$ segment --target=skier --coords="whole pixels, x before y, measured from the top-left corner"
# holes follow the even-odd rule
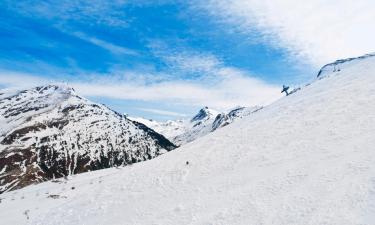
[[[284,85],[283,86],[283,91],[282,89],[281,93],[285,92],[287,97],[289,95],[288,91],[289,87]]]

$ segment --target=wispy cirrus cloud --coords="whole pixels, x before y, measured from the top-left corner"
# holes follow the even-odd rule
[[[126,100],[134,100],[150,102],[167,102],[175,107],[182,106],[200,107],[204,105],[219,109],[226,109],[238,105],[246,106],[261,105],[266,105],[277,99],[281,96],[279,92],[279,87],[274,85],[269,84],[259,79],[250,76],[244,71],[235,68],[223,67],[217,70],[218,76],[202,82],[199,80],[161,80],[157,82],[143,82],[138,79],[139,76],[133,75],[137,72],[131,71],[132,75],[128,77],[124,74],[116,76],[91,75],[89,80],[70,80],[68,84],[76,89],[79,94],[89,97],[102,97]],[[48,79],[44,79],[39,76],[2,72],[0,74],[0,85],[4,85],[10,88],[24,88],[40,84],[44,84],[59,81]]]
[[[102,40],[95,37],[89,36],[83,33],[79,32],[74,32],[71,34],[83,40],[88,42],[105,49],[112,53],[112,54],[121,55],[130,55],[135,56],[139,54],[134,50],[121,46]]]
[[[156,109],[152,108],[137,108],[137,109],[142,111],[156,114],[161,115],[168,116],[181,117],[185,117],[188,115],[172,111]]]
[[[168,102],[172,105],[176,106],[181,105],[199,107],[205,105],[220,109],[226,109],[238,105],[248,106],[259,105],[265,105],[270,103],[280,97],[279,88],[278,86],[268,84],[259,79],[248,76],[245,72],[232,68],[223,68],[220,72],[222,76],[218,79],[213,79],[211,83],[209,82],[173,80],[148,84],[140,83],[137,81],[130,81],[124,82],[120,80],[113,80],[109,79],[105,82],[102,78],[100,82],[75,82],[70,83],[78,92],[86,96],[97,96],[128,100],[137,100],[155,102]]]
[[[235,29],[236,32],[243,33],[252,33],[257,32],[261,34],[258,36],[261,41],[267,42],[278,48],[286,49],[293,60],[307,60],[308,62],[318,66],[337,59],[360,55],[375,51],[375,29],[372,22],[375,21],[375,2],[371,0],[358,0],[354,2],[351,0],[335,1],[315,0],[309,1],[289,0],[210,0],[205,2],[195,1],[190,6],[196,10],[202,10],[211,15],[213,20],[228,25],[228,29]]]
[[[7,7],[25,15],[53,20],[59,20],[58,24],[67,21],[75,21],[92,26],[97,25],[102,25],[114,27],[128,27],[128,20],[124,18],[123,7],[127,7],[128,1],[122,0],[107,1],[99,0],[94,0],[88,1],[80,0],[72,1],[66,0],[54,1],[56,0],[48,1],[40,1],[26,0],[20,1],[4,0],[3,4]]]
[[[206,76],[210,73],[214,72],[217,68],[222,66],[223,62],[216,56],[208,52],[204,52],[195,50],[185,47],[181,47],[177,46],[173,47],[169,46],[164,42],[159,40],[155,41],[151,41],[148,47],[149,47],[154,55],[162,60],[168,66],[170,70],[175,71],[182,73],[197,73],[202,76]]]
[[[163,58],[169,66],[173,69],[181,70],[185,72],[202,73],[208,72],[212,72],[215,68],[219,67],[221,63],[215,56],[208,54],[201,53],[185,52],[181,52],[179,53],[171,54],[167,54],[163,56]]]

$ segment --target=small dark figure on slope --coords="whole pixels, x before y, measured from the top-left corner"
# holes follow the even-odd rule
[[[281,93],[285,92],[287,97],[289,94],[288,89],[290,88],[287,86],[283,85],[283,89],[282,89]]]

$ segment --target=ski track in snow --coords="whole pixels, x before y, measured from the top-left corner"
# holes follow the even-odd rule
[[[312,84],[293,94],[278,101],[262,110],[155,159],[122,168],[107,169],[73,176],[59,183],[47,182],[0,195],[0,224],[224,224],[338,224],[373,224],[375,220],[375,91],[375,56],[358,61],[352,62],[348,66],[342,65],[339,72],[327,72]],[[50,195],[59,195],[59,198],[51,198]]]

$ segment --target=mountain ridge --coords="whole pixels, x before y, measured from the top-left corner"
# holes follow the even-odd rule
[[[66,86],[46,85],[10,94],[0,96],[0,186],[0,192],[8,191],[51,179],[94,170],[117,166],[122,166],[153,158],[168,151],[173,150],[176,146],[163,136],[139,123],[127,119],[121,114],[114,111],[103,105],[94,103],[77,95],[73,89]]]
[[[171,120],[164,122],[159,122],[154,120],[150,120],[142,118],[133,117],[129,117],[129,119],[143,123],[165,136],[175,144],[179,146],[186,144],[213,132],[217,129],[228,125],[241,118],[242,118],[262,109],[263,108],[259,106],[247,107],[241,107],[239,106],[229,110],[226,112],[220,112],[205,106],[198,111],[191,119],[180,119],[175,121]]]

